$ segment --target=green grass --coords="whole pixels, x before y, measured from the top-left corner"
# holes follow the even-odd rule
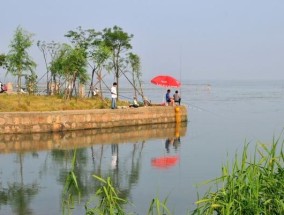
[[[125,215],[126,213],[123,208],[123,205],[127,203],[127,200],[119,197],[119,192],[114,188],[111,180],[109,176],[106,180],[96,175],[93,175],[93,177],[101,182],[101,187],[96,191],[95,196],[98,197],[99,201],[94,203],[96,206],[92,208],[93,207],[89,207],[90,204],[92,204],[92,199],[85,205],[86,213],[86,215],[113,215],[111,214],[120,215]]]
[[[69,100],[65,100],[58,96],[41,96],[21,94],[0,94],[0,112],[18,112],[25,111],[23,112],[36,111],[52,111],[73,110],[77,110],[98,109],[102,109],[106,108],[107,109],[111,107],[111,100],[106,98],[103,100],[97,97],[95,98],[73,98]],[[126,101],[118,101],[118,106],[127,106],[130,104]]]
[[[280,139],[273,139],[272,144],[268,145],[260,143],[255,147],[254,155],[251,157],[248,156],[248,144],[245,145],[240,159],[236,153],[235,160],[231,166],[228,161],[227,164],[222,166],[222,176],[209,182],[215,184],[216,191],[214,192],[210,189],[204,196],[196,202],[197,208],[192,214],[212,215],[210,214],[225,215],[237,214],[252,215],[265,214],[269,215],[284,214],[284,166],[283,143]]]
[[[167,203],[168,197],[163,200],[165,201],[161,201],[157,196],[156,198],[152,199],[147,215],[170,215],[172,214],[167,206]]]

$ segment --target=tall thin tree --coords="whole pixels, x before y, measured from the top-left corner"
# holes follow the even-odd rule
[[[140,76],[141,78],[141,65],[139,56],[133,53],[129,53],[128,58],[130,65],[131,69],[132,79],[134,90],[134,94],[136,98],[137,96],[137,91],[143,98],[143,92],[142,90]],[[141,92],[140,93],[138,89],[138,85],[139,83],[139,87]]]
[[[119,85],[120,71],[123,71],[122,67],[124,66],[126,52],[131,49],[132,49],[131,40],[133,37],[132,33],[131,35],[123,31],[123,29],[117,26],[112,27],[114,28],[105,28],[103,31],[102,37],[106,46],[110,49],[112,57],[112,66],[114,73],[115,78],[118,85],[118,89],[117,93],[119,97]]]
[[[32,38],[33,34],[29,33],[20,27],[17,27],[17,28],[15,32],[13,40],[11,42],[10,47],[10,51],[8,52],[7,59],[7,72],[12,74],[12,75],[17,77],[17,90],[19,93],[22,87],[22,83],[21,80],[23,76],[28,75],[29,75],[29,73],[33,74],[36,66],[36,63],[32,60],[27,51],[32,45],[33,43]]]

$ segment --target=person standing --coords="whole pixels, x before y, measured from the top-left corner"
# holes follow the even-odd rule
[[[111,107],[112,109],[116,109],[117,107],[116,101],[117,99],[117,84],[118,83],[114,82],[112,87],[111,88],[111,94],[112,102]]]

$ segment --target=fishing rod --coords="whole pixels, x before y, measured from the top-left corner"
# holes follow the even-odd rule
[[[143,98],[144,97],[143,92],[140,92],[139,89],[136,88],[136,87],[129,79],[126,75],[125,72],[123,72],[120,68],[120,71],[132,86],[137,93]]]

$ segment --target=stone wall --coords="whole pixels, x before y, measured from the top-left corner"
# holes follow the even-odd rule
[[[83,110],[73,111],[34,112],[10,112],[0,113],[0,133],[28,133],[51,132],[86,129],[106,128],[110,128],[124,126],[155,124],[177,122],[187,122],[187,110],[185,106],[178,106],[174,107],[168,106],[149,106],[151,107],[132,108],[118,109],[114,110],[110,109]]]

